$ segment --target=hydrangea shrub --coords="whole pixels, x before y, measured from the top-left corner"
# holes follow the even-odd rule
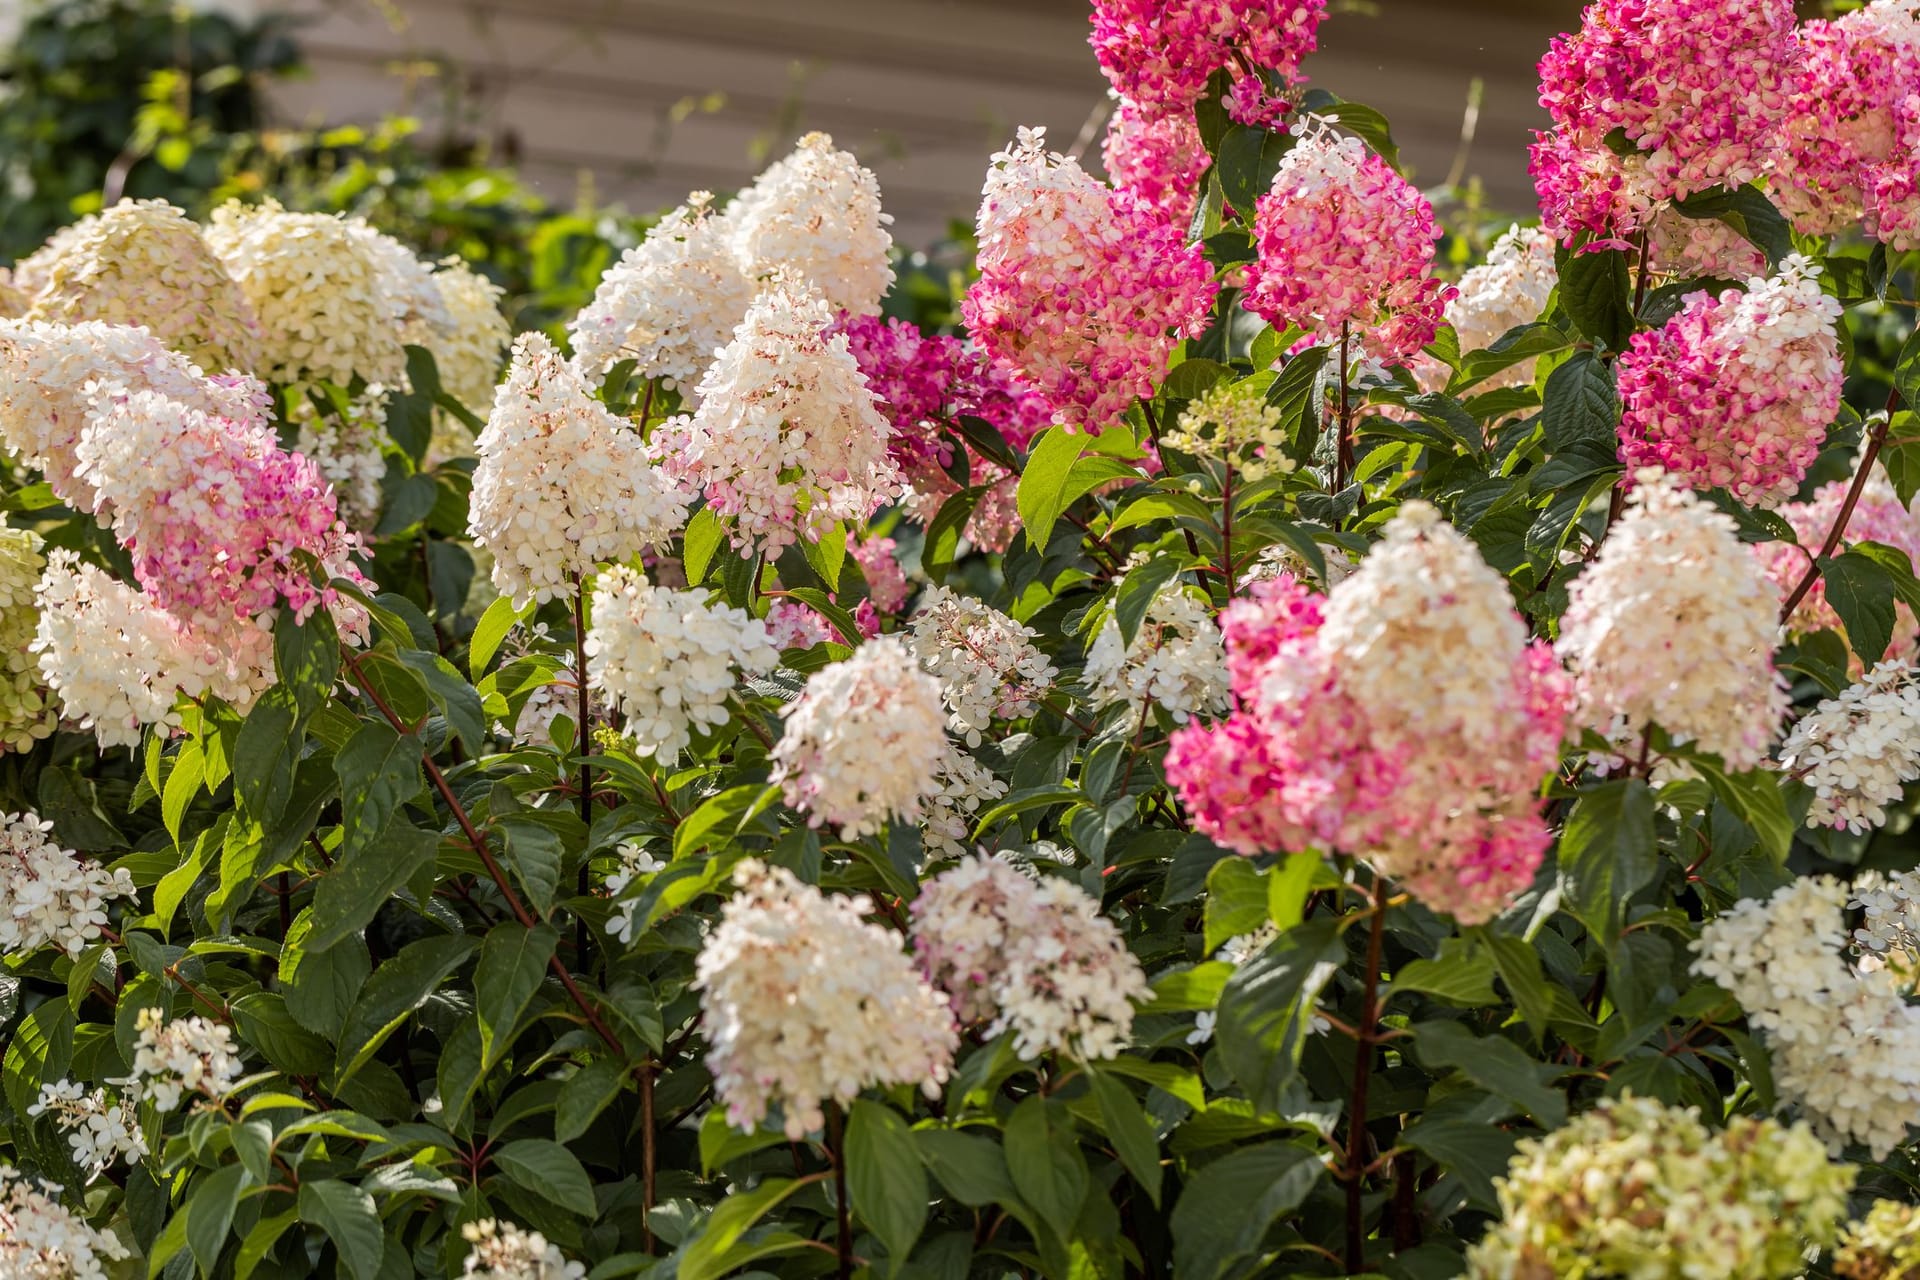
[[[933,333],[904,320],[905,270],[874,174],[820,133],[731,200],[692,192],[548,331],[511,336],[492,282],[343,216],[232,204],[202,226],[155,200],[104,209],[13,266],[0,293],[0,639],[0,1277],[666,1279],[853,1277],[1826,1278],[1920,1275],[1920,847],[1918,340],[1884,362],[1855,333],[1911,326],[1920,28],[1912,0],[1801,22],[1785,0],[1597,0],[1544,55],[1535,169],[1544,217],[1464,262],[1373,111],[1301,79],[1325,6],[1317,0],[1095,0],[1090,41],[1117,96],[1103,179],[1026,129],[983,163],[976,254]]]

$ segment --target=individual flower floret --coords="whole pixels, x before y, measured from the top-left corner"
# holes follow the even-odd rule
[[[1058,672],[1033,642],[1038,634],[977,599],[958,595],[937,584],[926,591],[910,623],[907,641],[919,663],[940,681],[951,728],[976,747],[995,719],[1019,719],[1033,714]]]
[[[108,922],[107,903],[114,898],[133,898],[137,890],[127,870],[107,871],[96,862],[59,846],[50,837],[53,825],[30,812],[0,814],[0,951],[22,956],[52,945],[75,958],[101,938]]]
[[[857,315],[874,315],[895,277],[888,258],[893,241],[886,229],[893,219],[881,210],[879,186],[873,174],[848,153],[834,148],[831,136],[816,131],[800,138],[792,154],[773,164],[739,195],[726,216],[741,265],[748,276],[764,278],[776,272],[807,281],[834,309]]]

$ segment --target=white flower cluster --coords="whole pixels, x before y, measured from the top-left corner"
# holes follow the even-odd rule
[[[959,595],[940,585],[928,587],[909,625],[907,641],[917,659],[941,684],[952,730],[964,736],[969,746],[978,746],[994,719],[1019,719],[1033,714],[1058,672],[1033,642],[1038,633],[976,598]]]
[[[617,902],[628,887],[644,876],[650,876],[664,869],[669,864],[657,858],[637,841],[627,840],[618,847],[619,869],[607,875],[605,885],[608,892]],[[609,931],[623,943],[632,942],[638,924],[634,915],[635,901],[619,903],[619,908],[609,920]]]
[[[42,684],[31,647],[38,623],[35,589],[45,564],[40,537],[29,531],[0,526],[0,750],[24,751],[53,732],[60,717]]]
[[[163,1112],[174,1110],[188,1093],[216,1100],[224,1097],[243,1071],[238,1049],[229,1027],[198,1015],[168,1021],[163,1011],[152,1007],[139,1010],[136,1023],[138,1031],[130,1080],[142,1101],[151,1101]]]
[[[947,1078],[958,1039],[946,1000],[923,979],[893,933],[862,918],[873,908],[866,897],[830,897],[780,868],[745,860],[734,871],[734,883],[742,890],[728,901],[697,960],[695,986],[701,993],[704,1029],[710,1045],[707,1062],[730,1123],[751,1131],[774,1103],[783,1107],[785,1132],[795,1141],[823,1127],[825,1102],[848,1103],[869,1085],[919,1085],[932,1097]]]
[[[786,804],[808,814],[811,826],[832,825],[848,840],[879,831],[889,818],[912,822],[921,818],[930,781],[949,751],[939,683],[919,668],[897,636],[880,636],[863,644],[848,658],[811,674],[800,696],[786,708],[784,730],[773,751],[773,781],[783,785]]]
[[[1855,1169],[1830,1162],[1817,1139],[1803,1125],[1783,1126],[1772,1120],[1735,1115],[1722,1130],[1709,1130],[1694,1108],[1671,1107],[1651,1099],[1626,1096],[1608,1100],[1543,1137],[1522,1139],[1504,1177],[1494,1180],[1503,1217],[1467,1254],[1470,1280],[1517,1280],[1553,1277],[1634,1277],[1643,1280],[1690,1277],[1738,1277],[1742,1280],[1789,1280],[1805,1274],[1807,1245],[1830,1246],[1843,1226]]]
[[[1228,710],[1230,687],[1222,634],[1205,606],[1177,583],[1165,586],[1152,602],[1131,645],[1124,645],[1118,621],[1109,615],[1087,651],[1084,678],[1097,706],[1128,703],[1136,720],[1148,701],[1156,703],[1182,724],[1194,715],[1209,716]]]
[[[1392,709],[1400,729],[1413,738],[1439,731],[1458,734],[1469,743],[1492,743],[1508,732],[1509,721],[1488,691],[1511,688],[1513,668],[1529,641],[1504,579],[1484,561],[1475,545],[1444,521],[1436,509],[1424,502],[1408,502],[1385,527],[1383,537],[1325,605],[1321,644],[1341,655],[1340,680],[1343,688],[1369,709]]]
[[[263,387],[249,378],[208,380],[200,369],[143,329],[88,321],[72,326],[0,319],[0,434],[9,455],[43,473],[56,494],[78,511],[95,510],[92,487],[74,478],[76,444],[93,410],[96,390],[109,386],[157,393],[204,412],[240,421],[263,421],[267,403]]]
[[[1852,944],[1864,967],[1892,969],[1903,982],[1920,976],[1920,874],[1912,871],[1888,875],[1868,874],[1853,883],[1848,908],[1862,912],[1862,924],[1852,932]]]
[[[27,314],[30,319],[65,324],[87,321],[144,326],[161,342],[210,372],[252,371],[259,357],[259,332],[252,308],[194,223],[168,201],[156,200],[125,200],[76,226],[73,235],[61,238],[41,264],[45,276]]]
[[[855,315],[874,315],[895,277],[889,262],[891,216],[882,211],[877,180],[853,155],[836,149],[830,136],[815,131],[802,137],[791,154],[768,168],[737,199],[727,215],[733,229],[735,250],[746,275],[759,278],[780,270],[806,279],[835,309]]]
[[[464,1262],[462,1275],[477,1280],[577,1280],[585,1275],[585,1264],[567,1260],[561,1250],[536,1231],[526,1231],[514,1224],[489,1218],[465,1223],[461,1229],[462,1237],[472,1246]]]
[[[96,1229],[67,1209],[58,1199],[61,1187],[36,1177],[30,1179],[11,1166],[0,1165],[0,1276],[21,1280],[106,1280],[105,1263],[126,1260],[132,1256],[111,1231]]]
[[[134,897],[136,889],[126,869],[108,872],[96,862],[60,847],[49,835],[53,825],[30,812],[0,815],[0,950],[21,957],[50,945],[57,946],[73,958],[100,939],[107,922],[106,904],[110,899]]]
[[[740,670],[764,674],[778,665],[780,653],[769,638],[765,624],[737,607],[706,604],[705,593],[657,587],[631,567],[617,566],[603,573],[593,591],[590,627],[585,642],[589,688],[607,693],[625,720],[623,731],[637,754],[671,762],[690,743],[690,731],[721,725],[728,719],[727,703]]]
[[[1459,279],[1456,295],[1445,304],[1445,319],[1455,328],[1461,353],[1485,350],[1510,330],[1540,318],[1558,281],[1555,259],[1556,240],[1550,232],[1538,227],[1524,228],[1514,225],[1491,246],[1485,262],[1467,270]],[[1479,384],[1480,389],[1532,383],[1536,360],[1527,358]]]
[[[549,679],[529,692],[513,727],[513,739],[516,745],[545,745],[551,741],[554,723],[561,715],[577,721],[579,713],[579,685],[571,666],[562,666],[553,672]]]
[[[1633,750],[1649,725],[1657,724],[1678,740],[1719,755],[1734,770],[1751,769],[1764,760],[1788,706],[1785,682],[1771,661],[1778,628],[1778,595],[1738,540],[1733,520],[1652,469],[1639,471],[1625,514],[1610,533],[1595,560],[1572,584],[1557,647],[1575,680],[1575,723],[1604,733],[1623,750]]]
[[[26,1109],[29,1116],[51,1114],[66,1137],[77,1165],[94,1178],[120,1161],[133,1166],[150,1153],[130,1099],[110,1099],[102,1087],[87,1092],[79,1082],[65,1079],[43,1084],[38,1099]]]
[[[686,520],[686,498],[655,466],[643,437],[599,403],[578,373],[540,333],[526,333],[515,342],[511,370],[497,392],[492,412],[478,442],[469,516],[469,534],[493,555],[492,581],[502,594],[544,602],[571,588],[577,575],[590,575],[602,564],[630,559],[647,546],[664,543]]]
[[[864,520],[877,506],[903,492],[901,476],[887,449],[893,428],[880,411],[843,333],[828,333],[833,316],[826,302],[803,284],[782,275],[762,291],[698,385],[696,412],[668,419],[657,430],[655,442],[669,471],[704,491],[709,508],[722,518],[737,549],[771,558],[803,536],[816,542],[842,520]]]
[[[731,220],[714,212],[711,193],[695,192],[686,203],[659,220],[639,245],[627,250],[604,274],[592,300],[569,324],[575,362],[587,377],[598,380],[623,359],[635,360],[634,376],[690,385],[697,380],[730,337],[754,298],[755,288],[734,257]]]
[[[1012,1029],[1016,1053],[1027,1059],[1052,1051],[1084,1059],[1112,1058],[1130,1041],[1135,1002],[1151,993],[1145,974],[1112,922],[1100,914],[1099,902],[1070,881],[1056,876],[1033,879],[1007,862],[983,854],[966,860],[927,883],[913,905],[912,935],[917,953],[931,980],[950,995],[957,1016],[968,1022],[990,1017],[989,1037]]]
[[[935,771],[925,801],[924,840],[937,856],[958,858],[966,855],[981,808],[1001,799],[1008,792],[1008,784],[966,752],[952,746]]]
[[[210,692],[244,712],[274,680],[272,632],[259,626],[233,628],[223,633],[217,646],[145,596],[63,548],[54,550],[37,589],[38,626],[31,647],[48,686],[58,696],[66,717],[93,731],[102,747],[138,746],[144,726],[179,724],[175,704],[180,693],[196,698]]]
[[[1695,945],[1694,971],[1728,990],[1746,1011],[1750,1024],[1764,1033],[1772,1058],[1773,1078],[1782,1097],[1796,1103],[1831,1146],[1859,1141],[1879,1160],[1906,1141],[1909,1126],[1920,1122],[1920,1011],[1905,1000],[1911,984],[1873,950],[1850,965],[1845,911],[1853,897],[1849,887],[1828,876],[1799,878],[1764,900],[1746,899],[1707,924]]]
[[[434,356],[436,370],[443,389],[463,405],[477,411],[491,404],[503,356],[512,338],[512,326],[500,309],[501,288],[454,257],[444,260],[431,278],[437,287],[449,320],[446,330],[430,332],[424,344]],[[433,447],[440,458],[472,453],[472,436],[467,427],[441,412],[437,416]]]
[[[1779,749],[1781,769],[1804,780],[1816,793],[1806,818],[1807,826],[1842,828],[1858,834],[1883,826],[1887,819],[1885,806],[1901,799],[1905,784],[1920,777],[1920,690],[1913,667],[1904,660],[1888,660],[1834,698],[1824,700],[1793,727]]]

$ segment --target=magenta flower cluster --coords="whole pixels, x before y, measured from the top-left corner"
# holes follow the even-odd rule
[[[1182,227],[1191,220],[1198,202],[1201,181],[1211,161],[1192,113],[1153,115],[1124,97],[1117,102],[1103,142],[1103,163],[1112,185],[1129,191]]]
[[[1249,123],[1270,123],[1284,116],[1288,104],[1274,96],[1257,73],[1271,71],[1284,89],[1300,82],[1299,62],[1316,48],[1317,29],[1325,13],[1326,0],[1094,0],[1090,40],[1101,68],[1116,91],[1152,117],[1189,112],[1205,93],[1210,76],[1223,67],[1233,76],[1230,105],[1236,119]]]
[[[1296,144],[1283,158],[1269,193],[1259,197],[1253,229],[1259,258],[1249,271],[1245,306],[1280,327],[1297,326],[1319,342],[1337,342],[1348,326],[1366,354],[1396,363],[1411,357],[1434,338],[1453,289],[1430,274],[1438,232],[1431,204],[1390,165],[1356,138],[1342,137],[1320,118],[1306,117],[1295,126]]]

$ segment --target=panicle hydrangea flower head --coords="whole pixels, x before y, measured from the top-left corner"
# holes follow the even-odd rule
[[[784,730],[773,751],[774,781],[783,785],[786,804],[807,814],[811,826],[831,825],[849,840],[881,830],[889,819],[913,822],[922,816],[929,781],[948,751],[940,683],[920,668],[898,636],[881,636],[861,644],[850,657],[811,674],[800,697],[786,708]]]
[[[1839,517],[1851,484],[1843,480],[1823,485],[1809,501],[1785,504],[1779,511],[1795,532],[1796,543],[1778,541],[1752,545],[1751,550],[1783,602],[1797,585]],[[1902,503],[1882,467],[1874,467],[1850,515],[1837,550],[1861,541],[1877,542],[1904,552],[1912,564],[1920,565],[1920,518],[1909,504]],[[1787,630],[1795,636],[1828,629],[1844,637],[1846,629],[1827,598],[1824,576],[1817,578],[1787,620]],[[1895,628],[1884,655],[1851,654],[1850,661],[1855,676],[1864,671],[1867,663],[1890,657],[1912,657],[1920,640],[1920,625],[1904,601],[1895,601]]]
[[[703,592],[675,590],[652,585],[637,569],[617,565],[600,575],[593,592],[590,626],[585,641],[589,687],[607,694],[624,720],[623,732],[637,754],[671,761],[688,746],[692,730],[704,731],[727,722],[727,701],[736,684],[738,670],[764,674],[778,665],[780,651],[770,641],[765,624],[740,608],[706,603]]]
[[[1132,192],[1143,204],[1160,211],[1171,223],[1184,226],[1192,218],[1201,193],[1201,180],[1211,161],[1193,116],[1186,112],[1152,115],[1128,99],[1118,98],[1110,118],[1102,147],[1103,165],[1113,186]]]
[[[58,497],[80,511],[94,511],[97,499],[90,485],[75,478],[77,442],[94,411],[97,388],[107,386],[153,392],[207,413],[250,422],[266,422],[270,400],[263,386],[249,377],[207,377],[198,366],[171,350],[145,329],[89,321],[73,325],[0,320],[0,435],[10,456],[42,472]]]
[[[258,327],[251,306],[191,220],[166,200],[124,200],[89,220],[43,261],[45,278],[26,314],[32,319],[67,325],[85,321],[145,327],[157,340],[206,370],[251,372],[259,357]]]
[[[1367,355],[1389,362],[1406,361],[1434,338],[1452,289],[1430,274],[1438,228],[1429,201],[1359,139],[1338,135],[1327,120],[1309,115],[1294,125],[1295,145],[1283,156],[1270,191],[1258,198],[1253,229],[1258,258],[1249,271],[1246,307],[1282,328],[1294,324],[1321,342],[1338,342],[1346,329]]]
[[[1793,726],[1779,750],[1781,769],[1803,779],[1816,793],[1805,820],[1809,827],[1829,827],[1861,834],[1886,824],[1886,806],[1902,799],[1905,784],[1920,778],[1920,690],[1912,665],[1904,661],[1886,661],[1834,698],[1826,699]]]
[[[992,157],[978,218],[979,274],[962,303],[966,327],[987,352],[1051,402],[1057,423],[1097,434],[1139,398],[1151,395],[1177,342],[1204,332],[1219,287],[1198,246],[1186,244],[1183,231],[1129,192],[1112,190],[1085,172],[1076,160],[1045,150],[1043,130],[1022,128],[1013,147]]]
[[[1788,122],[1789,148],[1774,164],[1773,195],[1800,229],[1811,234],[1835,234],[1860,224],[1896,252],[1915,248],[1920,205],[1914,202],[1920,122],[1911,96],[1920,91],[1920,17],[1912,0],[1877,0],[1836,19],[1813,19],[1801,25],[1796,34],[1806,63]]]
[[[493,555],[492,582],[518,602],[549,600],[603,564],[635,557],[648,545],[661,545],[685,523],[686,498],[655,465],[646,440],[594,398],[577,370],[563,359],[543,335],[528,332],[515,341],[510,373],[498,389],[487,425],[478,439],[468,533]]]
[[[1876,1199],[1866,1217],[1851,1224],[1834,1258],[1834,1275],[1840,1280],[1920,1280],[1920,1207],[1893,1200]]]
[[[864,919],[873,906],[865,896],[828,896],[785,870],[748,859],[734,870],[737,893],[727,901],[696,962],[695,988],[700,991],[710,1070],[730,1123],[751,1131],[775,1103],[783,1109],[785,1133],[796,1141],[824,1126],[824,1104],[846,1105],[868,1086],[918,1085],[932,1097],[947,1078],[958,1039],[947,1001],[920,976],[895,934]]]
[[[25,315],[31,304],[27,292],[19,286],[17,279],[7,268],[0,268],[0,319],[18,318]]]
[[[158,394],[105,387],[96,395],[97,409],[76,446],[77,476],[95,492],[95,507],[132,555],[135,577],[156,603],[198,628],[218,633],[271,614],[283,602],[303,622],[317,606],[334,609],[345,631],[364,640],[366,612],[314,578],[306,558],[318,561],[328,580],[343,576],[371,587],[350,560],[362,544],[339,520],[333,493],[306,456],[282,450],[272,429],[256,419],[233,421]]]
[[[1739,187],[1760,177],[1784,145],[1792,92],[1801,73],[1792,0],[1596,0],[1585,9],[1580,31],[1557,37],[1540,64],[1540,101],[1552,117],[1557,130],[1538,137],[1533,165],[1545,207],[1582,202],[1577,195],[1583,154],[1597,165],[1608,134],[1620,129],[1644,159],[1647,197],[1662,202],[1720,186]],[[1614,225],[1601,233],[1624,237],[1633,228]]]
[[[995,720],[1016,720],[1033,714],[1057,675],[1057,669],[1033,643],[1037,633],[976,598],[957,595],[942,585],[928,587],[909,625],[907,643],[923,667],[939,680],[949,713],[949,727],[975,747]]]
[[[108,921],[105,904],[113,898],[132,898],[137,890],[125,869],[109,873],[94,861],[60,847],[50,837],[53,825],[24,810],[18,814],[0,814],[0,950],[22,956],[55,945],[74,959],[100,939]]]
[[[1691,488],[1725,488],[1745,506],[1772,506],[1792,496],[1814,460],[1839,407],[1845,374],[1835,329],[1843,308],[1818,285],[1819,268],[1796,254],[1785,261],[1778,275],[1714,296],[1702,291],[1688,296],[1680,312],[1660,329],[1637,332],[1618,362],[1618,382],[1623,405],[1619,454],[1629,469],[1655,465]]]
[[[815,131],[800,138],[792,154],[773,164],[738,196],[726,215],[738,259],[747,276],[764,279],[778,272],[807,281],[834,309],[857,315],[873,315],[892,284],[890,216],[882,211],[880,190],[874,175],[849,153],[835,149],[831,136]]]
[[[1765,899],[1745,899],[1706,924],[1694,946],[1693,972],[1722,986],[1742,1005],[1750,1026],[1764,1034],[1779,1095],[1797,1107],[1834,1151],[1857,1141],[1879,1161],[1907,1142],[1910,1129],[1920,1122],[1920,1083],[1913,1066],[1920,1049],[1920,1008],[1907,1003],[1914,976],[1891,967],[1874,937],[1876,925],[1901,929],[1907,913],[1867,913],[1865,954],[1850,962],[1847,910],[1863,897],[1875,897],[1876,877],[1850,887],[1827,875],[1797,878]],[[1909,872],[1900,878],[1902,894],[1910,900],[1918,886]]]
[[[173,1111],[189,1093],[213,1100],[223,1099],[242,1072],[239,1049],[228,1026],[198,1015],[168,1020],[163,1009],[143,1007],[137,1015],[137,1036],[130,1080],[143,1100],[153,1102],[162,1112]]]
[[[809,606],[790,600],[775,600],[763,622],[775,650],[805,649],[842,639],[827,623],[824,617]]]
[[[1557,647],[1575,677],[1575,725],[1600,731],[1624,750],[1635,750],[1648,727],[1657,724],[1676,739],[1720,756],[1733,771],[1749,769],[1764,761],[1787,708],[1786,685],[1771,660],[1778,630],[1776,593],[1738,540],[1733,520],[1652,469],[1640,471],[1626,509],[1593,562],[1572,584]]]
[[[876,408],[894,428],[889,447],[896,462],[905,470],[923,462],[941,469],[952,461],[952,445],[942,426],[949,416],[958,412],[959,386],[970,357],[964,343],[952,336],[923,334],[916,325],[896,318],[873,316],[842,316],[837,325],[874,398]]]
[[[1697,1110],[1630,1095],[1608,1099],[1549,1134],[1521,1140],[1504,1176],[1494,1181],[1503,1217],[1467,1252],[1468,1276],[1475,1280],[1539,1276],[1738,1276],[1746,1280],[1784,1280],[1804,1274],[1806,1245],[1831,1245],[1844,1223],[1855,1168],[1831,1162],[1807,1127],[1736,1115],[1718,1132],[1705,1126]]]
[[[464,1223],[460,1233],[470,1247],[463,1264],[462,1275],[470,1280],[580,1280],[587,1270],[582,1262],[568,1261],[561,1250],[538,1231],[526,1231],[512,1223],[489,1218]]]
[[[708,508],[721,517],[737,550],[774,557],[801,538],[817,542],[840,521],[861,521],[900,492],[900,476],[888,453],[892,432],[850,350],[846,335],[829,331],[832,316],[825,301],[798,282],[780,278],[762,291],[698,385],[695,413],[670,419],[658,427],[655,442],[670,474],[704,492]]]
[[[1144,972],[1114,924],[1099,913],[1099,902],[1070,881],[1057,877],[1034,878],[1005,860],[982,855],[966,859],[926,884],[912,907],[914,948],[930,980],[947,993],[963,1023],[992,1018],[988,1036],[1012,1029],[1016,1053],[1027,1059],[1054,1051],[1085,1060],[1111,1058],[1127,1047],[1134,1014],[1133,1002],[1151,994]]]
[[[754,283],[744,274],[733,250],[730,221],[714,213],[711,193],[697,192],[652,227],[640,244],[629,249],[604,274],[591,301],[569,324],[575,362],[590,381],[600,381],[620,360],[633,359],[635,377],[665,379],[669,385],[692,385],[732,335],[755,295]]]
[[[216,636],[196,630],[146,596],[91,565],[81,563],[71,550],[55,549],[36,589],[37,629],[30,647],[50,691],[58,697],[65,717],[94,732],[101,747],[136,746],[146,725],[178,726],[178,696],[216,695],[243,713],[275,679],[272,634],[264,623],[230,628]]]
[[[868,597],[879,614],[896,614],[904,607],[909,590],[904,571],[896,555],[897,543],[895,539],[881,535],[870,535],[863,538],[849,538],[849,554],[859,565],[868,587]]]
[[[1318,27],[1325,14],[1327,0],[1094,0],[1090,42],[1113,89],[1150,117],[1189,113],[1205,93],[1213,71],[1226,68],[1235,80],[1230,95],[1235,118],[1249,123],[1270,120],[1286,111],[1285,102],[1275,102],[1252,69],[1274,71],[1284,87],[1300,84],[1299,64],[1316,48]]]
[[[130,1098],[110,1099],[103,1087],[88,1091],[77,1081],[64,1079],[43,1084],[36,1101],[26,1109],[29,1116],[52,1114],[58,1127],[65,1133],[76,1164],[93,1179],[117,1163],[133,1166],[150,1153]]]
[[[1461,353],[1487,350],[1511,329],[1533,322],[1541,316],[1558,281],[1554,238],[1543,228],[1523,228],[1515,225],[1493,243],[1484,262],[1464,272],[1444,310],[1445,319],[1455,329]],[[1479,383],[1485,389],[1533,383],[1537,360],[1528,358]]]
[[[1566,678],[1544,645],[1529,645],[1502,580],[1425,504],[1410,504],[1388,525],[1384,542],[1323,600],[1285,572],[1256,584],[1222,616],[1236,712],[1217,726],[1182,728],[1171,739],[1165,772],[1203,833],[1243,854],[1328,847],[1364,858],[1432,907],[1470,924],[1488,920],[1531,883],[1551,837],[1536,799],[1540,782],[1557,764],[1569,693]]]
[[[966,855],[981,807],[997,801],[1007,794],[1008,784],[962,749],[952,746],[936,769],[925,802],[927,812],[922,826],[925,843],[941,857],[960,858]]]
[[[444,389],[463,405],[476,411],[491,405],[503,358],[512,338],[512,327],[499,306],[504,290],[454,257],[442,262],[432,278],[444,302],[450,322],[445,330],[432,333],[424,344],[434,356],[437,374]],[[433,451],[440,458],[472,454],[474,438],[467,428],[442,411],[436,411]]]
[[[1289,437],[1278,408],[1267,403],[1263,391],[1255,389],[1256,383],[1221,383],[1190,402],[1177,421],[1162,436],[1161,445],[1202,459],[1215,458],[1228,462],[1245,482],[1255,483],[1272,474],[1293,471],[1295,463],[1284,453]]]
[[[1096,706],[1129,704],[1138,715],[1148,703],[1157,704],[1182,724],[1195,715],[1206,717],[1228,709],[1228,674],[1221,633],[1205,606],[1178,583],[1165,586],[1149,605],[1131,645],[1124,643],[1119,621],[1109,615],[1087,651],[1084,678]]]
[[[37,534],[0,525],[0,664],[0,750],[25,751],[54,732],[59,716],[41,682],[31,648],[38,622],[35,590],[46,561]]]
[[[11,1166],[0,1165],[0,1273],[23,1280],[104,1280],[109,1273],[104,1264],[126,1260],[132,1256],[111,1231],[95,1229],[60,1202],[61,1186],[22,1174]]]
[[[239,286],[259,320],[262,342],[258,372],[271,382],[291,385],[323,380],[346,388],[356,377],[392,388],[405,382],[406,362],[399,322],[407,305],[388,293],[393,280],[383,266],[377,244],[358,234],[352,220],[330,214],[290,212],[270,201],[260,206],[226,205],[215,211],[205,237]]]

